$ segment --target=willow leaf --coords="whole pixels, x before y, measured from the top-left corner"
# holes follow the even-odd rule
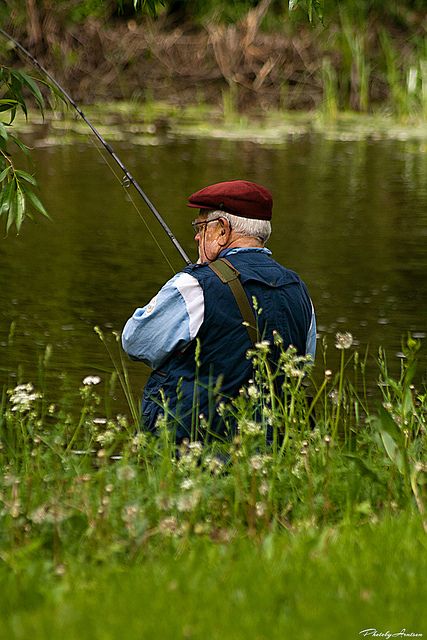
[[[27,155],[29,154],[29,147],[24,143],[17,137],[14,135],[10,135],[10,137],[17,146]]]
[[[16,169],[15,171],[15,175],[25,181],[35,186],[37,184],[36,180],[33,175],[32,175],[25,171],[24,170]]]
[[[6,229],[7,233],[8,233],[10,229],[16,218],[16,192],[12,194],[10,194],[9,199],[6,203],[8,212],[7,222],[6,225]]]
[[[16,216],[15,225],[19,233],[20,228],[25,217],[25,211],[26,205],[25,200],[25,196],[22,189],[18,187],[16,194]]]
[[[36,83],[31,76],[27,75],[26,73],[21,71],[19,74],[23,81],[31,91],[35,98],[43,116],[44,114],[44,100],[39,88]]]
[[[4,181],[6,177],[7,177],[11,170],[11,166],[9,164],[0,174],[0,182]]]
[[[5,127],[4,123],[0,122],[0,139],[4,141],[5,142],[7,142],[8,138],[8,135],[6,125]]]
[[[37,196],[33,191],[28,190],[27,189],[26,194],[27,197],[34,209],[44,216],[50,219],[50,217],[44,206],[40,200]]]

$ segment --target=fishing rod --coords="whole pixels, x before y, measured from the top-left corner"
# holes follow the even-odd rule
[[[103,146],[119,166],[124,175],[122,184],[131,183],[147,205],[158,221],[181,256],[187,264],[191,264],[192,262],[162,217],[141,187],[125,166],[109,143],[103,137],[92,123],[91,123],[82,110],[68,93],[42,65],[37,61],[35,57],[7,32],[0,28],[0,34],[15,45],[30,61],[38,70],[42,72],[67,100],[93,132]]]

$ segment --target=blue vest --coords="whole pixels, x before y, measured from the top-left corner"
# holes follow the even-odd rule
[[[232,292],[206,264],[189,265],[184,271],[195,277],[203,290],[205,307],[204,318],[197,337],[200,342],[199,366],[196,366],[196,341],[192,342],[183,352],[173,353],[159,370],[154,371],[147,382],[143,395],[141,423],[144,429],[154,432],[157,418],[161,410],[161,390],[168,401],[168,415],[174,416],[177,443],[186,438],[206,439],[205,434],[196,433],[199,415],[203,414],[213,433],[225,436],[225,426],[217,411],[218,404],[237,396],[241,387],[245,385],[254,373],[251,362],[245,355],[252,346],[239,309]],[[266,253],[253,251],[228,254],[227,258],[240,273],[240,279],[250,301],[255,297],[262,312],[257,317],[260,338],[273,343],[273,330],[277,331],[283,339],[285,348],[293,344],[300,355],[305,355],[307,334],[311,323],[312,305],[305,285],[296,273],[278,264]]]

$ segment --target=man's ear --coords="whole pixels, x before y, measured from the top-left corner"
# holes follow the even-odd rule
[[[228,224],[229,224],[227,220],[221,219],[220,218],[221,230],[221,235],[225,235],[226,232],[229,227]]]

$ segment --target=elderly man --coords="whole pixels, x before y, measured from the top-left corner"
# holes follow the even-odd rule
[[[310,354],[314,360],[316,340],[316,324],[313,306],[305,286],[297,274],[274,261],[265,245],[271,233],[272,199],[270,192],[262,186],[244,179],[213,184],[189,196],[188,206],[200,210],[193,223],[199,256],[197,264],[190,265],[167,282],[153,299],[144,307],[137,309],[125,325],[122,337],[123,348],[132,358],[148,363],[154,370],[145,387],[142,404],[142,427],[156,433],[156,422],[159,415],[164,413],[164,402],[175,429],[177,442],[185,438],[200,438],[197,429],[199,415],[203,414],[211,432],[226,437],[225,426],[217,410],[219,402],[235,397],[252,376],[252,364],[245,354],[257,340],[273,340],[273,331],[277,331],[283,339],[285,348],[293,344],[300,355]],[[255,314],[253,309],[254,299],[261,312]]]

